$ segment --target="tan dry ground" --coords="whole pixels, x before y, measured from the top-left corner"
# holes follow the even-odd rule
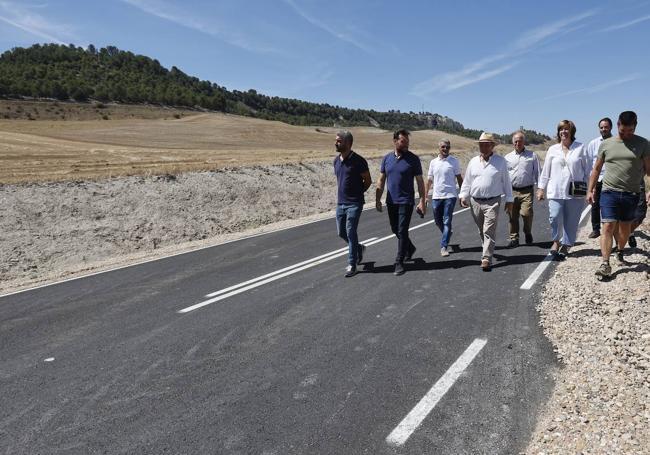
[[[333,145],[336,128],[294,126],[283,123],[217,113],[193,113],[183,118],[146,118],[134,119],[62,121],[52,120],[0,120],[0,183],[95,180],[120,176],[173,174],[255,164],[274,164],[321,161],[334,156]],[[411,149],[422,155],[431,154],[438,141],[444,137],[452,141],[453,153],[458,156],[463,164],[476,152],[475,142],[467,138],[449,135],[443,132],[427,130],[413,132],[411,140]],[[351,128],[355,138],[354,149],[368,158],[379,157],[392,148],[392,132],[368,127]],[[502,153],[510,148],[504,145],[497,149]]]

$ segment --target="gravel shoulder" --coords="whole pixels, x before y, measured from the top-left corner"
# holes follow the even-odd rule
[[[586,239],[587,230],[583,230],[579,239],[583,244],[575,247],[567,260],[559,265],[543,290],[539,307],[540,321],[546,335],[552,343],[561,362],[561,368],[555,372],[556,387],[540,419],[526,454],[650,454],[650,225],[646,222],[637,232],[638,248],[625,250],[626,263],[620,264],[612,257],[614,280],[599,283],[593,274],[600,261],[599,239]]]

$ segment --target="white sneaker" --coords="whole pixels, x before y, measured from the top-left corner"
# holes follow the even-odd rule
[[[447,248],[446,247],[442,247],[440,253],[442,257],[448,257],[450,254]]]

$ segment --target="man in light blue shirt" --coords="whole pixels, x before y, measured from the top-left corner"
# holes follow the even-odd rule
[[[538,157],[534,152],[525,148],[525,136],[523,131],[517,131],[512,135],[513,150],[505,156],[507,162],[509,175],[511,181],[514,200],[513,209],[509,217],[509,232],[510,236],[508,247],[513,248],[519,246],[519,217],[523,218],[523,228],[526,244],[533,244],[532,230],[534,189],[538,182],[541,170]]]

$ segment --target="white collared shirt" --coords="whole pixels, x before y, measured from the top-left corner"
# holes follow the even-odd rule
[[[430,162],[428,173],[428,179],[433,180],[432,199],[441,199],[456,198],[458,194],[456,183],[456,176],[461,174],[460,163],[455,157],[450,155],[445,158],[437,157]]]
[[[505,158],[495,153],[493,153],[487,162],[483,161],[480,155],[472,158],[468,164],[462,186],[460,192],[460,197],[466,199],[470,196],[478,198],[488,198],[505,195],[505,202],[511,202],[514,200],[512,192],[512,187]]]
[[[574,199],[568,194],[569,186],[571,181],[578,181],[587,182],[591,167],[591,162],[586,150],[582,143],[574,141],[569,148],[566,158],[560,144],[555,144],[548,149],[545,159],[539,183],[539,188],[546,190],[546,197],[549,199]]]
[[[541,169],[537,155],[532,151],[525,149],[520,153],[514,150],[505,156],[508,166],[509,175],[511,182],[513,188],[519,188],[532,186],[538,184]]]
[[[591,161],[591,169],[593,169],[598,156],[598,152],[600,144],[605,140],[600,136],[590,141],[587,147],[587,154]],[[597,180],[601,182],[604,176],[605,170],[605,166],[604,164]]]

